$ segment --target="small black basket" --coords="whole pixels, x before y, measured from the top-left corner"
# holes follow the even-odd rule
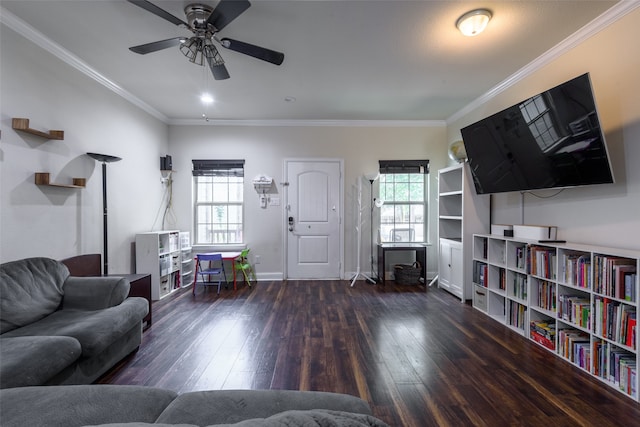
[[[417,261],[412,264],[394,264],[394,271],[395,283],[403,285],[414,285],[418,284],[421,277],[421,264]]]

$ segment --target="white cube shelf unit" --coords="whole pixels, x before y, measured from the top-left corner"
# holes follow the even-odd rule
[[[182,252],[180,242],[180,232],[177,230],[169,230],[167,231],[162,231],[142,233],[136,235],[136,272],[151,274],[151,295],[153,300],[158,300],[168,295],[182,286]]]
[[[179,231],[181,255],[181,286],[184,287],[192,285],[194,281],[195,266],[190,237],[190,232],[186,231]]]
[[[492,235],[477,235],[473,235],[473,281],[474,285],[473,306],[477,309],[548,350],[555,355],[589,373],[610,387],[637,401],[640,383],[637,374],[638,349],[640,344],[636,329],[640,284],[638,273],[640,269],[640,251],[568,243],[540,244],[534,240],[517,239]]]

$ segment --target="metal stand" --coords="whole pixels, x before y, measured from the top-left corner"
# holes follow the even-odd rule
[[[357,279],[361,276],[370,283],[374,284],[377,282],[359,270],[361,270],[361,262],[360,257],[361,253],[362,223],[362,180],[360,176],[358,179],[358,194],[357,198],[358,216],[358,222],[356,226],[357,238],[357,251],[356,255],[357,263],[356,275],[352,278],[350,286],[353,287]]]

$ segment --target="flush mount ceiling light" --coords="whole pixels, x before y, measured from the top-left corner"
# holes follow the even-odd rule
[[[483,32],[492,16],[491,12],[486,9],[477,9],[468,12],[461,16],[456,22],[456,26],[464,36],[475,36]]]

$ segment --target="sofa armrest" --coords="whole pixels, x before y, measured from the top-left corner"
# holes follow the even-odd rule
[[[66,280],[63,286],[63,293],[62,308],[67,309],[90,310],[98,310],[103,309],[121,304],[127,298],[130,287],[130,283],[126,278],[114,276],[102,277],[81,277],[69,276]]]

